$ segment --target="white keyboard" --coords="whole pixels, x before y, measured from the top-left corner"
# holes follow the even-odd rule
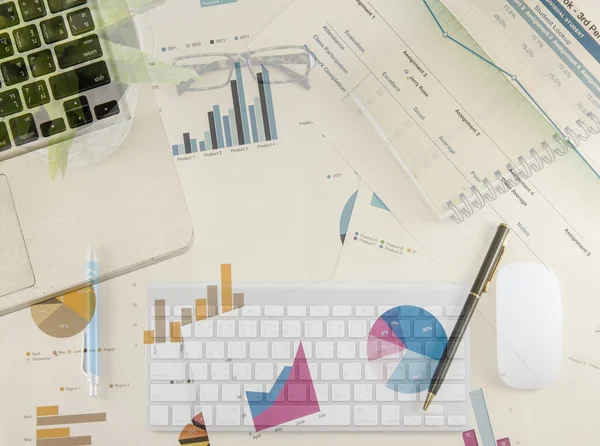
[[[189,284],[183,294],[178,285],[162,286],[161,293],[149,291],[147,314],[150,328],[156,331],[156,295],[165,300],[165,330],[168,334],[171,324],[191,315],[194,322],[181,327],[182,343],[174,342],[156,343],[148,346],[148,423],[151,430],[180,430],[201,410],[209,430],[257,431],[255,414],[272,407],[277,396],[269,394],[286,367],[292,367],[301,342],[310,373],[297,377],[289,376],[290,384],[278,399],[305,414],[318,401],[318,411],[280,423],[278,427],[287,430],[322,430],[463,431],[468,422],[469,358],[469,335],[464,339],[444,384],[428,411],[424,412],[422,407],[430,379],[466,296],[465,290],[453,284],[388,284],[382,285],[337,283],[306,288],[290,293],[261,292],[261,286],[249,284],[240,286],[245,292],[245,307],[196,323],[196,301],[189,296]],[[205,310],[198,310],[202,319]]]

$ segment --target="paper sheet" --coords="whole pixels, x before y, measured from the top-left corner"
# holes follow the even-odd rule
[[[38,327],[29,309],[3,317],[0,321],[1,393],[4,403],[0,409],[0,444],[10,445],[36,443],[36,408],[58,406],[59,415],[106,414],[106,420],[71,426],[71,436],[91,436],[94,445],[131,444],[164,445],[177,444],[178,432],[156,433],[147,428],[147,398],[146,363],[143,332],[149,322],[146,318],[146,287],[149,282],[193,282],[218,280],[220,264],[231,263],[235,281],[273,280],[278,281],[324,280],[332,277],[342,247],[339,230],[340,217],[347,199],[358,188],[359,178],[317,128],[303,103],[304,90],[293,85],[282,85],[271,88],[280,135],[275,142],[240,146],[214,151],[223,155],[184,157],[177,165],[195,227],[195,243],[187,254],[100,285],[98,300],[100,342],[100,378],[99,397],[94,399],[87,396],[87,380],[81,372],[83,337],[81,332],[66,338],[51,337],[47,332],[58,332],[78,318],[73,310],[62,305],[43,308],[38,316],[52,324],[52,330]],[[142,37],[155,46],[157,54],[170,62],[177,50],[167,51],[170,45],[185,50],[195,42],[213,52],[244,51],[248,41],[290,2],[264,0],[259,8],[252,2],[245,1],[207,6],[196,0],[170,0],[146,14]],[[216,104],[227,104],[231,99],[231,89],[177,96],[174,84],[156,84],[166,130],[175,144],[183,133],[203,130],[207,124],[206,113]],[[244,76],[250,98],[257,92],[256,82],[248,72]],[[102,244],[97,243],[100,271],[103,263]],[[82,278],[85,271],[85,253],[81,255]]]
[[[413,11],[420,11],[415,18],[427,21],[429,28],[437,26],[418,6],[424,8],[422,0],[411,0],[406,8],[387,0],[376,0],[371,6],[387,14],[368,17],[360,5],[351,2],[338,5],[348,14],[341,14],[334,4],[311,8],[309,2],[295,2],[252,43],[256,46],[292,43],[317,48],[326,63],[314,75],[315,112],[320,113],[321,122],[329,139],[370,188],[379,196],[397,218],[412,220],[414,214],[406,211],[405,194],[412,187],[393,157],[368,124],[346,109],[344,97],[363,79],[368,79],[373,75],[354,54],[358,51],[342,42],[343,49],[335,42],[348,37],[356,23],[364,25],[364,21],[387,20],[393,23],[398,20],[409,20]],[[600,182],[576,153],[572,152],[533,175],[530,181],[518,184],[481,209],[475,209],[474,215],[453,230],[466,234],[479,253],[486,242],[480,237],[501,221],[507,222],[514,231],[514,235],[525,245],[530,255],[558,272],[571,272],[575,262],[582,277],[592,276],[595,269],[595,253],[599,246],[598,208],[594,203],[600,195]],[[522,128],[512,133],[490,122],[485,128],[494,135],[494,141],[512,140],[525,148],[538,145],[542,134]],[[399,37],[380,34],[382,26],[371,31],[379,37],[379,46],[386,49],[390,39],[397,41]],[[495,108],[485,102],[478,105],[481,113],[490,115]],[[431,217],[425,216],[416,225],[423,227],[436,224]],[[330,80],[333,72],[342,81],[345,92]],[[405,38],[418,43],[418,33],[409,34]],[[407,58],[401,51],[395,51],[396,59]],[[346,77],[336,60],[340,62],[348,73]],[[319,49],[317,36],[325,48]],[[441,175],[439,185],[443,184],[445,177]],[[515,116],[519,116],[519,110],[514,109]],[[304,17],[301,22],[295,17]],[[383,67],[374,73],[383,72]]]

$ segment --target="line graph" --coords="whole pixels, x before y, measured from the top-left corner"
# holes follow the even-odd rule
[[[557,131],[566,142],[571,149],[575,151],[588,167],[600,178],[600,174],[597,173],[585,158],[570,141],[569,136],[564,134],[564,133],[541,106],[537,100],[532,96],[524,85],[519,81],[518,76],[509,72],[496,64],[485,55],[480,54],[474,51],[449,34],[444,28],[433,11],[428,2],[428,0],[422,0],[423,3],[439,29],[443,37],[448,39],[473,55],[504,74],[510,78],[518,87],[532,102],[536,107]]]

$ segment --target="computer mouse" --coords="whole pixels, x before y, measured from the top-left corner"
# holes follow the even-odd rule
[[[502,267],[498,273],[496,289],[497,323],[497,355],[499,372],[502,379],[509,386],[519,389],[540,389],[552,383],[558,376],[562,354],[562,311],[561,296],[558,280],[552,271],[542,264],[530,263],[512,263]]]

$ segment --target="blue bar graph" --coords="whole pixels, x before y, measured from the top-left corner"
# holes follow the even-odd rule
[[[253,142],[255,143],[258,142],[258,136],[256,118],[254,107],[254,105],[249,105],[249,110],[251,126]]]
[[[271,133],[271,139],[276,141],[277,137],[277,133],[275,116],[271,88],[269,71],[263,66],[263,71],[264,87],[267,104],[267,108],[268,114]]]
[[[262,110],[259,98],[254,98],[254,104],[255,114],[257,122],[258,138],[259,142],[264,142],[266,139],[264,127],[263,116]]]
[[[232,136],[232,142],[234,146],[240,145],[239,144],[239,142],[237,130],[237,125],[235,116],[235,112],[233,108],[232,108],[228,110],[228,111],[230,126],[230,128]]]
[[[212,139],[211,134],[208,130],[207,132],[204,132],[205,143],[208,150],[214,149],[216,147],[213,147],[212,143]]]
[[[223,123],[225,134],[226,147],[232,147],[232,140],[230,126],[229,120],[229,116],[227,115],[228,116],[223,116]]]
[[[488,412],[483,391],[481,388],[472,391],[469,393],[473,410],[482,442],[482,446],[496,446],[495,438],[493,432],[491,421]]]
[[[204,129],[191,130],[183,132],[180,142],[171,146],[174,157],[195,153],[213,150],[217,150],[244,145],[260,143],[278,139],[278,134],[270,74],[267,67],[263,64],[261,72],[256,73],[256,82],[251,84],[244,85],[244,69],[240,62],[235,62],[232,79],[229,86],[230,101],[229,105],[217,104],[212,105],[212,109],[197,116],[205,116]],[[259,90],[257,95],[247,99],[248,85],[255,91]]]
[[[240,79],[237,83],[241,112],[242,119],[242,123],[244,135],[244,141],[249,142],[250,137],[250,133],[248,125],[248,116],[246,105],[246,101],[244,91],[244,86],[242,81],[243,77],[242,76],[240,62],[236,62],[235,65],[236,75],[236,79]]]
[[[220,108],[218,105],[214,105],[213,108],[214,117],[216,129],[216,133],[218,145],[218,148],[224,148],[223,132],[221,122],[221,117]]]

